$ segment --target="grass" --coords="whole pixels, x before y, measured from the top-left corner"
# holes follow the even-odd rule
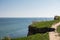
[[[11,40],[49,40],[49,38],[48,33],[44,33],[46,34],[37,34],[26,37],[22,38],[17,38]]]
[[[47,27],[51,27],[51,25],[56,23],[60,21],[58,20],[53,20],[49,21],[44,21],[33,23],[31,25],[32,27],[41,28]]]
[[[60,26],[57,27],[57,32],[60,33]]]

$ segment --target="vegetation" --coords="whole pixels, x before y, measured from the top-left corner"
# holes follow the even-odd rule
[[[51,25],[56,23],[60,21],[58,20],[53,20],[49,21],[45,21],[37,22],[31,24],[32,27],[42,28],[47,27],[51,27]]]
[[[60,20],[60,16],[56,16],[55,15],[54,20]]]
[[[57,27],[57,32],[60,33],[60,26]]]
[[[17,38],[11,40],[49,40],[48,33],[44,33],[46,34],[37,34],[26,37],[22,38]]]

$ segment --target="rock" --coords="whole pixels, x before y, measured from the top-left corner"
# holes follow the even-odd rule
[[[60,16],[56,16],[55,15],[54,20],[59,20]]]
[[[42,33],[43,34],[47,32],[50,32],[56,30],[53,28],[47,28],[49,27],[39,28],[33,27],[30,25],[29,24],[28,31],[28,35],[26,36],[32,35],[38,33]]]

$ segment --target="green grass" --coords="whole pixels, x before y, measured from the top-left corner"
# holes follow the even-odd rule
[[[57,27],[57,32],[60,33],[60,26]]]
[[[49,40],[49,38],[48,33],[44,33],[46,34],[37,34],[26,37],[22,38],[17,38],[11,40]]]
[[[47,27],[51,27],[51,25],[56,23],[60,21],[58,20],[53,20],[49,21],[45,21],[37,22],[31,24],[32,27],[41,28]]]

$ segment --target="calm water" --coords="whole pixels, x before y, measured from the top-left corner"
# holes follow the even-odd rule
[[[0,18],[0,38],[4,37],[5,36],[9,36],[13,38],[14,37],[22,37],[27,36],[28,31],[28,27],[32,22],[33,21],[40,21],[45,20],[43,21],[48,20],[53,20],[53,18]]]

